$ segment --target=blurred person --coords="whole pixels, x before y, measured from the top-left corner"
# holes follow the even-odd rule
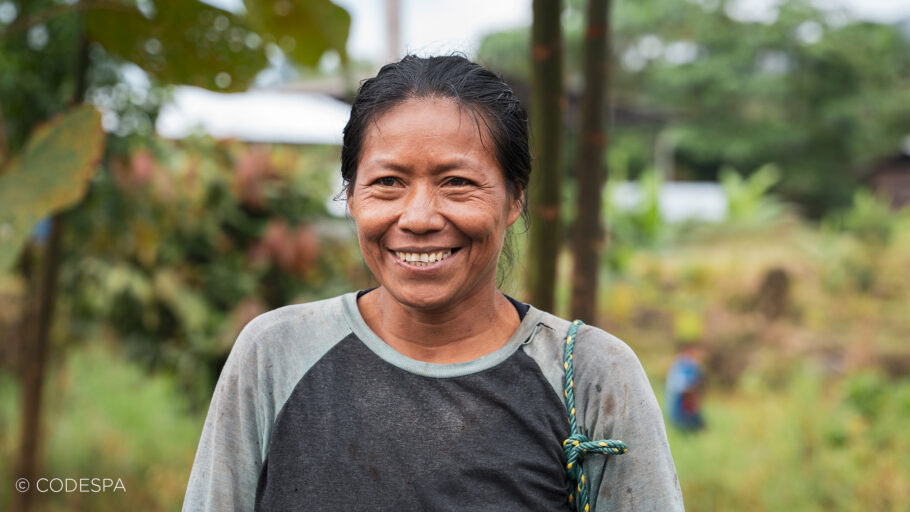
[[[684,431],[697,431],[703,429],[705,425],[701,412],[701,405],[704,388],[703,364],[705,356],[705,348],[701,343],[690,342],[682,345],[677,356],[667,373],[665,395],[665,409],[672,424]]]
[[[683,510],[682,499],[660,409],[638,358],[625,343],[596,327],[574,324],[501,293],[495,277],[508,229],[523,213],[531,168],[526,112],[502,78],[460,56],[421,58],[410,56],[383,68],[359,88],[344,135],[342,171],[349,210],[355,222],[361,251],[379,286],[312,303],[291,305],[261,315],[244,327],[220,375],[205,422],[184,501],[183,511],[348,510],[565,510],[582,505],[581,486],[588,490],[590,511]],[[625,440],[628,454],[583,453],[601,446],[596,439]]]

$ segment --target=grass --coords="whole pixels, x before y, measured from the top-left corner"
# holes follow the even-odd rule
[[[660,250],[639,250],[622,275],[606,275],[601,300],[603,315],[598,324],[627,341],[637,352],[657,389],[680,341],[699,341],[707,347],[709,391],[704,402],[708,428],[695,436],[670,428],[669,436],[688,510],[787,511],[906,511],[910,495],[910,369],[910,318],[906,307],[910,292],[910,227],[904,215],[890,243],[870,243],[845,232],[827,232],[791,222],[743,232],[717,230]],[[782,269],[790,279],[781,315],[771,318],[758,312],[762,282],[772,269]]]
[[[869,374],[833,381],[809,366],[799,369],[785,385],[770,386],[755,376],[744,376],[743,385],[731,392],[712,392],[707,398],[706,415],[709,428],[697,434],[690,434],[670,428],[669,437],[688,510],[701,511],[726,510],[855,511],[901,511],[910,501],[910,460],[905,455],[910,447],[910,438],[906,434],[910,418],[910,380],[891,382],[873,391],[884,407],[873,414],[863,413],[863,403],[851,398],[852,389]]]
[[[44,465],[40,475],[49,478],[102,478],[121,479],[127,492],[38,494],[35,509],[50,512],[68,510],[119,511],[128,510],[179,510],[204,418],[188,411],[185,398],[170,377],[163,375],[149,376],[145,370],[125,361],[114,347],[96,344],[70,349],[64,364],[56,367],[46,385]],[[0,382],[0,452],[6,461],[15,461],[19,427],[13,420],[18,418],[18,390],[12,379],[5,375]],[[0,485],[0,504],[11,502],[13,487]],[[8,465],[0,468],[0,480],[13,483],[13,469]]]

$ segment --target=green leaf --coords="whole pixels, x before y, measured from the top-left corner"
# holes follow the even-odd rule
[[[14,264],[16,257],[37,223],[43,218],[76,204],[84,196],[89,181],[95,172],[102,154],[105,140],[99,113],[92,106],[84,105],[72,109],[67,113],[35,129],[23,151],[9,163],[4,173],[0,174],[0,273],[4,273]]]
[[[344,61],[347,57],[345,47],[351,20],[349,13],[329,0],[273,0],[267,1],[245,0],[244,4],[251,24],[255,27],[267,42],[275,43],[294,60],[303,65],[315,66],[325,51],[331,49],[336,51]]]
[[[190,85],[226,91],[239,91],[247,89],[257,73],[267,65],[262,38],[249,27],[245,20],[227,11],[193,0],[155,0],[155,12],[149,19],[133,6],[89,10],[86,16],[86,26],[90,39],[99,43],[109,52],[134,63],[163,82]]]

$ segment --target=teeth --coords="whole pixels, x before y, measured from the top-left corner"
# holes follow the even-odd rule
[[[409,253],[397,251],[396,254],[399,259],[413,264],[417,266],[423,266],[443,260],[452,254],[452,250],[446,250],[430,253]]]

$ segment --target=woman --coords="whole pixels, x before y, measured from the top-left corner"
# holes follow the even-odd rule
[[[209,411],[188,486],[184,510],[568,510],[570,496],[563,443],[571,434],[565,401],[574,392],[578,431],[592,439],[619,437],[630,447],[623,455],[590,454],[583,463],[591,510],[682,510],[682,502],[659,408],[638,359],[624,343],[595,327],[582,326],[575,335],[573,390],[565,388],[563,357],[570,323],[498,292],[495,272],[508,227],[522,215],[530,171],[526,113],[502,79],[462,57],[408,58],[387,66],[360,87],[344,136],[341,169],[363,256],[380,286],[317,302],[290,306],[261,315],[243,330],[222,372]]]

